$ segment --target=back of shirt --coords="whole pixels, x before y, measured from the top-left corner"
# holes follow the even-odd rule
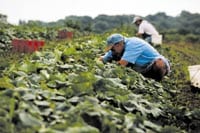
[[[133,37],[131,38],[126,38],[125,41],[125,49],[123,54],[122,59],[128,61],[130,63],[134,64],[138,66],[145,66],[147,65],[157,58],[161,56],[156,49],[151,46],[150,44],[143,40],[139,38]]]
[[[149,35],[158,35],[159,34],[155,27],[150,23],[148,21],[144,20],[142,20],[141,24],[139,26],[138,33],[143,34],[145,33]]]

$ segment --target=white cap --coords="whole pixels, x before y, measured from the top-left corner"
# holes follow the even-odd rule
[[[135,16],[132,22],[133,23],[137,22],[138,20],[142,20],[142,18],[138,16]]]

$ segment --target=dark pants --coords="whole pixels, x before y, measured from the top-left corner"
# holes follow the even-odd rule
[[[148,34],[144,33],[143,35],[142,33],[142,38],[147,42],[152,45],[152,36]]]
[[[154,79],[157,81],[161,81],[166,74],[168,73],[168,69],[166,63],[161,59],[157,59],[152,65],[149,70],[144,73],[142,73],[143,76]]]

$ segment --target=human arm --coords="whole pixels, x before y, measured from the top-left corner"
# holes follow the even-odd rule
[[[140,32],[136,33],[136,36],[142,38],[142,33],[138,33]]]
[[[141,22],[138,28],[138,33],[137,31],[136,36],[142,38],[144,33],[145,33],[144,28],[145,30],[144,24]]]
[[[123,66],[124,67],[128,65],[128,62],[126,60],[120,59],[122,60],[118,61],[119,65]]]
[[[104,63],[108,62],[108,61],[112,60],[113,56],[112,57],[112,53],[113,52],[109,51],[104,55],[99,57],[99,60],[103,62]]]

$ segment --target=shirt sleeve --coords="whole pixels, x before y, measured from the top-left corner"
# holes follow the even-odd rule
[[[138,33],[143,34],[145,33],[144,29],[144,25],[145,24],[141,23],[138,28]]]
[[[112,60],[113,56],[112,57],[112,53],[113,52],[109,51],[103,56],[103,62],[105,63],[109,61],[110,60]]]

